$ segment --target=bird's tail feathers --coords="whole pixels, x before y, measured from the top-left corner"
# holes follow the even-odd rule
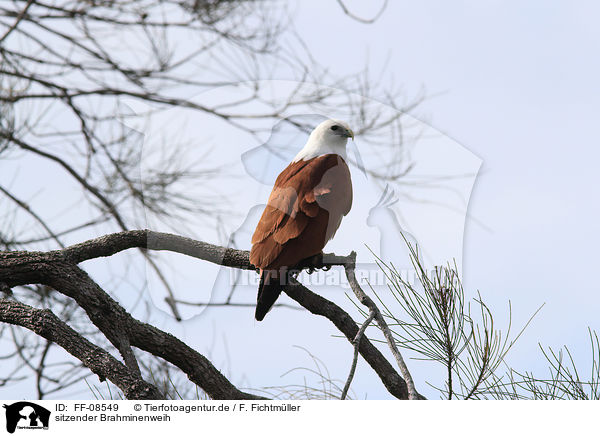
[[[263,270],[260,276],[255,317],[256,321],[262,321],[275,303],[285,286],[285,281],[283,281],[287,276],[286,271],[277,271]]]

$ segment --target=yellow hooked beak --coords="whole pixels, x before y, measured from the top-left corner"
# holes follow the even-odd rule
[[[348,137],[352,139],[353,141],[354,139],[354,133],[351,129],[347,129],[347,133]]]

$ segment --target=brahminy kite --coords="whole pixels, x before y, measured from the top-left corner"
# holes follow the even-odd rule
[[[253,235],[250,262],[260,270],[260,278],[255,316],[256,320],[261,321],[273,305],[286,285],[289,271],[304,260],[320,254],[328,241],[332,238],[339,227],[343,217],[349,213],[352,202],[352,188],[350,172],[345,161],[347,138],[355,139],[352,130],[343,122],[335,120],[326,120],[318,125],[311,133],[305,146],[279,175],[276,180],[264,211]]]

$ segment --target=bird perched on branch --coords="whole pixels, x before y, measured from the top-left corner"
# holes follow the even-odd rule
[[[352,202],[352,188],[350,172],[345,160],[347,139],[354,138],[354,134],[346,123],[335,120],[326,120],[318,125],[311,133],[305,146],[279,175],[276,180],[264,211],[253,235],[250,262],[260,270],[260,277],[255,318],[260,322],[276,301],[288,281],[288,273],[303,260],[320,255],[327,242],[332,238],[339,227],[342,219],[350,210]]]

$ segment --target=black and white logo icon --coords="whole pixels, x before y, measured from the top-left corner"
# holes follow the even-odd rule
[[[51,412],[43,407],[31,402],[22,401],[8,405],[4,404],[6,419],[6,430],[10,433],[14,433],[16,429],[48,429],[49,421]]]

